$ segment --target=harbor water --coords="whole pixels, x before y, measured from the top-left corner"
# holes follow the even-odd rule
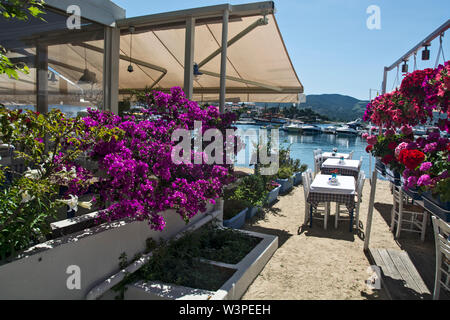
[[[325,134],[326,133],[303,135],[305,134],[292,134],[279,129],[279,138],[280,146],[285,147],[290,147],[290,154],[292,159],[300,159],[301,163],[306,165],[314,171],[314,167],[313,150],[320,149],[324,152],[331,152],[335,147],[341,153],[347,153],[354,152],[353,159],[358,160],[363,157],[362,168],[368,178],[374,167],[374,161],[372,158],[372,170],[369,170],[370,156],[365,150],[367,143],[359,135],[347,135]],[[238,154],[238,161],[235,166],[248,167],[253,167],[250,163],[251,144],[254,137],[250,138],[247,136],[242,139],[245,144],[245,148]],[[251,132],[253,129],[257,136],[260,129],[259,125],[239,125],[235,126],[243,132]],[[318,125],[324,128],[331,125]],[[270,136],[270,131],[267,129],[267,135]]]

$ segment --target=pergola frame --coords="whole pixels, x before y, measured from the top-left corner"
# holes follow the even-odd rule
[[[222,23],[222,39],[221,48],[212,53],[204,60],[200,62],[199,67],[203,66],[217,55],[221,54],[221,61],[220,74],[209,72],[204,70],[200,70],[203,74],[220,78],[220,86],[219,111],[223,112],[225,107],[226,95],[226,79],[254,85],[260,87],[279,92],[279,88],[248,80],[232,77],[226,75],[227,55],[227,48],[260,25],[267,23],[265,19],[260,19],[250,26],[245,29],[228,42],[228,21],[251,16],[264,16],[275,13],[274,1],[261,2],[241,5],[232,5],[226,4],[157,14],[131,18],[117,21],[117,27],[121,29],[121,34],[125,34],[129,33],[130,26],[134,28],[134,33],[146,32],[157,29],[166,28],[180,28],[184,26],[186,30],[185,52],[184,89],[187,97],[191,99],[194,92],[193,81],[194,52],[195,34],[195,26],[207,23]]]
[[[32,47],[37,46],[36,54],[15,59],[31,62],[36,68],[36,85],[37,109],[41,112],[48,110],[48,98],[49,90],[46,78],[50,65],[57,65],[78,72],[82,72],[81,68],[59,61],[48,56],[48,46],[67,44],[78,46],[103,54],[103,109],[118,113],[118,95],[137,91],[141,89],[119,89],[119,66],[122,59],[136,64],[141,70],[147,68],[161,73],[157,77],[152,77],[152,81],[146,89],[156,87],[168,73],[167,69],[149,62],[136,59],[120,53],[120,36],[173,29],[185,29],[184,83],[183,87],[188,98],[192,99],[194,94],[219,95],[219,111],[224,111],[227,94],[301,94],[304,86],[295,87],[279,86],[234,76],[227,75],[227,49],[257,28],[268,24],[268,15],[275,14],[275,6],[273,1],[267,1],[238,5],[224,4],[148,15],[130,18],[125,18],[125,11],[109,0],[50,0],[46,2],[47,10],[68,16],[66,12],[67,6],[74,4],[81,8],[82,19],[97,23],[92,26],[83,26],[81,30],[73,30],[69,33],[59,30],[36,35],[27,39],[22,39]],[[222,37],[220,47],[212,52],[199,63],[200,72],[206,76],[220,79],[220,87],[202,88],[194,88],[194,57],[195,27],[209,24],[219,24],[222,28]],[[249,17],[257,17],[254,22],[239,32],[228,40],[228,26],[230,22],[236,22]],[[212,72],[203,68],[214,59],[220,54],[220,72]],[[247,87],[226,87],[228,81],[246,84]],[[103,45],[97,47],[84,42],[103,39]],[[95,11],[103,11],[96,16]],[[164,92],[168,88],[158,89]]]

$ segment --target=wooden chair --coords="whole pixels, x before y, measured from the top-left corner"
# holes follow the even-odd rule
[[[435,284],[433,296],[434,301],[439,299],[440,291],[441,286],[448,291],[450,291],[450,286],[449,282],[450,278],[450,236],[449,238],[450,230],[450,225],[441,219],[433,215],[431,218],[432,220],[435,238],[436,258],[436,263]]]
[[[426,227],[429,216],[428,212],[418,205],[410,204],[409,205],[407,197],[401,187],[391,184],[393,199],[393,207],[391,213],[391,231],[395,233],[396,240],[400,237],[401,231],[405,231],[419,233],[421,234],[421,240],[425,241]],[[397,227],[395,231],[395,226]]]
[[[310,209],[311,205],[307,201],[308,196],[310,191],[310,187],[313,180],[312,177],[312,172],[310,168],[306,172],[302,173],[302,178],[304,191],[305,203],[305,210],[304,225],[307,225],[310,215]],[[324,221],[324,229],[327,229],[327,225],[329,214],[330,208],[329,203],[320,203],[317,207],[313,209],[313,219],[322,220]],[[322,216],[317,216],[318,214],[322,214]]]
[[[354,224],[355,222],[357,228],[359,229],[359,223],[360,205],[362,201],[362,194],[365,181],[365,175],[364,171],[360,171],[360,172],[356,186],[356,195],[354,215],[355,219],[354,220]],[[341,208],[342,204],[337,203],[336,207],[335,222],[335,228],[337,229],[341,213],[344,214],[348,214],[348,210],[345,208]],[[348,218],[344,220],[349,220],[349,218]]]
[[[314,160],[314,176],[316,176],[321,170],[321,166],[323,162],[323,158],[322,154],[317,154],[319,155],[315,155]]]

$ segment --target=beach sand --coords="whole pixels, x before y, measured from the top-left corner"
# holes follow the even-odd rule
[[[279,239],[279,248],[259,275],[250,286],[242,299],[247,300],[261,300],[270,299],[274,300],[329,299],[337,300],[352,299],[388,299],[387,293],[382,290],[370,290],[365,282],[371,275],[367,270],[370,266],[369,260],[363,251],[364,237],[370,191],[369,180],[366,180],[363,192],[363,199],[360,212],[360,227],[358,232],[349,233],[349,221],[340,221],[337,230],[334,226],[334,205],[331,206],[331,212],[327,230],[323,229],[323,221],[315,220],[313,227],[302,227],[305,211],[303,187],[299,185],[286,195],[278,197],[278,201],[270,208],[265,208],[262,213],[246,223],[243,229],[262,233],[278,235]],[[431,226],[429,226],[425,243],[421,242],[418,234],[404,232],[401,236],[402,243],[395,241],[389,227],[392,198],[389,182],[378,180],[370,244],[370,248],[387,248],[398,249],[406,247],[423,251],[426,259],[431,259],[430,263],[434,265],[434,240]]]

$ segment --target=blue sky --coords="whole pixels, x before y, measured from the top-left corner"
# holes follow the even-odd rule
[[[450,17],[450,1],[445,0],[281,0],[275,0],[276,17],[290,56],[301,81],[305,88],[305,94],[337,93],[351,96],[361,99],[369,99],[369,88],[377,89],[381,87],[382,75],[384,66],[390,65],[442,24]],[[128,17],[227,3],[236,4],[247,3],[256,1],[210,0],[197,1],[189,0],[112,0],[125,9]],[[381,16],[381,30],[368,30],[366,22],[370,15],[365,12],[370,5],[379,5]],[[417,57],[417,68],[434,67],[439,43],[437,38],[431,45],[431,57],[429,61],[421,61],[421,52]],[[443,42],[445,59],[450,60],[450,30],[448,30]],[[393,88],[397,74],[395,69],[389,73],[388,92]],[[412,59],[409,68],[413,69]]]

